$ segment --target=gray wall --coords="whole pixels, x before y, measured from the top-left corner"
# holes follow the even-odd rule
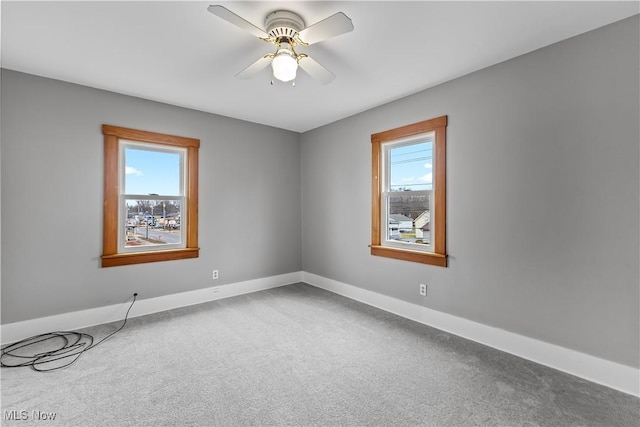
[[[123,302],[135,291],[147,298],[297,271],[301,270],[300,173],[300,134],[34,76],[2,70],[2,168],[2,324]],[[202,250],[198,259],[108,268],[99,268],[102,240],[103,147],[101,127],[102,123],[201,139],[199,166],[199,244]],[[210,279],[213,268],[220,269],[220,279],[215,282]],[[232,228],[223,224],[240,224]]]
[[[639,27],[637,16],[562,42],[304,134],[302,140],[303,270],[430,308],[635,367],[639,367],[639,113]],[[447,133],[448,252],[451,266],[443,268],[370,256],[370,134],[446,114],[450,118]],[[418,296],[418,283],[429,284],[428,298]]]

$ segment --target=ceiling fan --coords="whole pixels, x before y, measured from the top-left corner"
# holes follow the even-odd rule
[[[231,23],[264,41],[275,45],[275,51],[266,54],[237,74],[238,78],[247,79],[253,76],[271,64],[274,78],[283,82],[293,81],[294,86],[298,66],[322,84],[327,84],[335,78],[334,74],[304,53],[299,53],[294,49],[298,46],[307,46],[354,30],[351,20],[341,11],[310,26],[306,27],[303,19],[296,13],[285,10],[279,10],[269,13],[265,20],[265,31],[222,6],[218,5],[212,5],[207,8],[211,13]]]

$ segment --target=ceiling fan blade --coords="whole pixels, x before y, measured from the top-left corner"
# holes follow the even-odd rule
[[[236,77],[242,79],[248,79],[252,77],[259,72],[268,66],[271,62],[274,55],[272,54],[267,54],[262,57],[237,74]]]
[[[305,43],[310,45],[327,39],[336,36],[352,31],[354,27],[351,19],[341,12],[339,12],[325,19],[314,24],[299,32],[299,38]]]
[[[335,75],[318,63],[318,62],[307,56],[303,56],[298,60],[299,66],[313,78],[319,82],[324,85],[330,83],[335,77]]]
[[[263,30],[257,27],[243,18],[242,18],[224,7],[220,5],[210,5],[207,10],[211,13],[229,22],[259,38],[267,38],[268,34]]]

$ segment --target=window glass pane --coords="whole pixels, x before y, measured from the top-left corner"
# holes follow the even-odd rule
[[[417,195],[407,192],[393,192],[387,199],[388,203],[387,208],[387,240],[395,240],[409,243],[422,244],[431,244],[431,223],[430,200],[431,191]]]
[[[181,202],[178,200],[141,200],[127,199],[125,203],[125,222],[124,237],[125,247],[152,246],[171,244],[182,244],[181,222],[182,214]]]
[[[433,145],[431,140],[408,145],[393,147],[389,149],[389,191],[403,191],[410,190],[415,191],[432,189],[433,183]]]
[[[125,194],[154,195],[162,195],[177,196],[181,195],[181,166],[183,155],[179,152],[156,151],[137,147],[126,147],[124,155],[125,157],[125,183],[124,188]]]

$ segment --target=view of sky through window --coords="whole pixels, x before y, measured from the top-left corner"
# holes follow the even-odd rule
[[[409,145],[394,147],[389,150],[390,162],[390,191],[403,191],[408,190],[417,191],[432,190],[433,177],[432,172],[433,145],[431,140],[430,140]]]
[[[164,152],[127,147],[125,150],[125,194],[132,194],[145,195],[154,194],[172,196],[180,196],[180,169],[182,155],[178,153]]]

